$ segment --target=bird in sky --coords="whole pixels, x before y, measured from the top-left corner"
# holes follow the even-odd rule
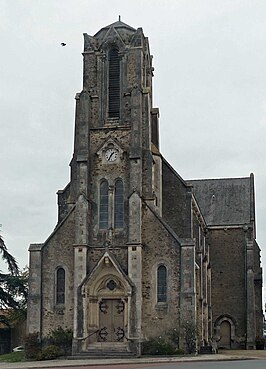
[[[66,43],[62,42],[61,41],[61,45],[62,47],[66,46]]]

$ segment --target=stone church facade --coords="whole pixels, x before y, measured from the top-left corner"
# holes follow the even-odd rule
[[[262,272],[260,262],[260,250],[256,242],[255,226],[254,177],[227,179],[185,181],[163,157],[159,149],[159,111],[152,104],[152,84],[153,70],[148,41],[141,28],[135,29],[119,20],[97,32],[94,37],[84,34],[83,90],[76,95],[76,108],[74,150],[71,166],[71,178],[69,184],[58,192],[58,224],[44,244],[30,244],[30,287],[28,307],[28,333],[38,332],[42,339],[59,326],[73,330],[73,354],[106,345],[139,353],[141,342],[159,336],[174,328],[180,334],[179,347],[186,347],[184,327],[188,323],[194,326],[198,347],[209,345],[215,340],[222,347],[254,347],[256,335],[262,335]]]

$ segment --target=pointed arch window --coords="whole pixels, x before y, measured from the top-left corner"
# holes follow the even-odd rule
[[[105,180],[101,182],[100,187],[100,200],[99,219],[99,228],[102,229],[107,229],[108,227],[108,182]]]
[[[56,272],[56,304],[64,304],[65,302],[65,272],[64,268],[58,268]]]
[[[160,265],[157,270],[157,302],[167,302],[167,270],[165,266],[164,265]]]
[[[124,192],[123,183],[121,179],[118,179],[115,184],[115,199],[114,218],[114,227],[117,228],[123,228],[124,224]]]
[[[109,118],[119,118],[120,116],[120,60],[117,48],[112,48],[109,52],[108,63],[109,61],[109,69],[108,92],[108,114]]]

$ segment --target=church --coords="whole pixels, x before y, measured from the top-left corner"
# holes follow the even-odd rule
[[[153,68],[148,39],[141,28],[135,29],[120,20],[101,29],[93,36],[84,33],[83,70],[83,89],[76,96],[74,151],[70,165],[71,171],[70,181],[63,190],[58,191],[58,222],[54,230],[44,243],[30,245],[30,267],[27,333],[38,332],[40,339],[47,337],[50,331],[59,327],[73,330],[72,354],[111,348],[140,355],[143,342],[161,336],[174,329],[179,334],[179,347],[187,350],[186,328],[189,323],[197,350],[214,344],[224,348],[254,348],[256,336],[262,336],[262,270],[260,260],[260,249],[256,241],[254,186],[254,174],[241,178],[186,180],[164,159],[159,146],[159,110],[153,106],[152,90]]]

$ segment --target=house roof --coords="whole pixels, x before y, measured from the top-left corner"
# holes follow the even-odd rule
[[[254,206],[253,173],[250,177],[236,178],[211,179],[193,180],[186,181],[193,185],[193,192],[205,219],[207,225],[241,225],[250,223],[254,218]]]

